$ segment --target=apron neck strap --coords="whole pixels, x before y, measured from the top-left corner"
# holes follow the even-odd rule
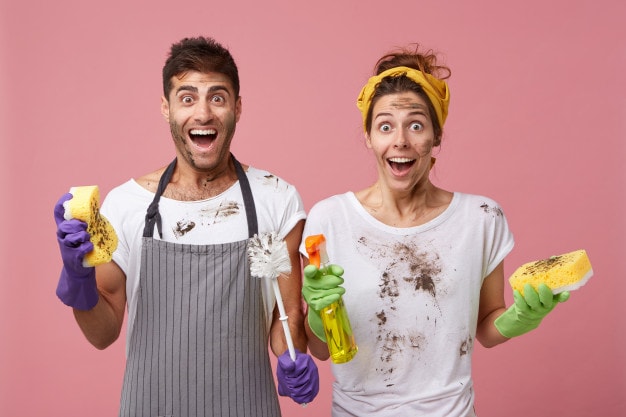
[[[162,223],[159,211],[159,200],[171,180],[178,159],[174,159],[168,166],[161,177],[153,200],[149,206],[145,218],[145,225],[143,233],[143,237],[153,237],[154,231],[154,227],[156,224],[159,237],[162,238]],[[258,225],[254,200],[249,182],[247,176],[239,162],[231,152],[231,158],[234,164],[236,172],[241,188],[247,220],[249,239],[258,233]]]
[[[149,206],[145,218],[145,225],[143,235],[143,237],[152,237],[154,232],[154,227],[156,223],[159,236],[161,239],[162,235],[161,217],[159,211],[159,201],[165,189],[170,181],[177,162],[176,157],[168,166],[161,177],[153,200]]]
[[[251,238],[258,233],[258,225],[255,205],[248,178],[241,165],[231,153],[232,160],[235,166],[241,189],[246,213],[248,228],[248,237]]]

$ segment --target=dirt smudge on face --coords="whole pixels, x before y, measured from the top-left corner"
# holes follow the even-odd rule
[[[405,96],[395,96],[389,105],[393,108],[398,109],[405,109],[414,110],[412,109],[418,110],[420,109],[425,110],[429,110],[423,104],[416,100],[416,96],[412,95]]]

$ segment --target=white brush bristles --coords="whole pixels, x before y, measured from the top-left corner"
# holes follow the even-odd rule
[[[280,315],[280,319],[284,332],[290,356],[294,362],[296,359],[296,354],[287,319],[288,319],[284,306],[277,279],[280,274],[287,274],[291,272],[291,264],[286,243],[282,239],[278,239],[276,234],[273,232],[253,236],[248,243],[247,253],[249,258],[251,275],[260,278],[269,278],[271,281]]]
[[[249,241],[247,253],[250,261],[250,271],[253,276],[261,278],[276,278],[282,274],[289,274],[291,271],[291,264],[287,247],[285,241],[277,237],[276,233],[272,232],[253,236]]]

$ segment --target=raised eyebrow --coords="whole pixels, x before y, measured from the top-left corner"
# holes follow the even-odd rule
[[[192,86],[188,85],[183,85],[179,87],[178,87],[176,91],[177,94],[183,91],[187,91],[191,92],[198,93],[198,91],[197,87]]]
[[[376,114],[371,121],[375,121],[381,118],[389,117],[393,117],[394,116],[390,113],[384,112]],[[419,110],[418,111],[414,111],[409,113],[408,115],[409,117],[420,116],[427,117],[428,112]]]
[[[412,111],[409,112],[409,115],[428,115],[428,108],[420,103],[417,103],[412,106],[411,107]]]
[[[387,117],[392,116],[392,114],[387,112],[383,112],[376,114],[374,117],[374,119],[377,119],[381,117]]]
[[[409,113],[410,116],[419,115],[423,116],[427,116],[428,115],[428,111],[425,109],[421,109],[419,110],[413,111]]]
[[[224,91],[228,93],[229,93],[229,91],[226,86],[218,85],[214,85],[216,86],[211,86],[208,91],[209,92]]]
[[[177,88],[176,92],[177,94],[183,91],[187,91],[195,93],[198,93],[199,91],[197,87],[189,85],[181,85],[181,86]],[[224,86],[218,85],[214,85],[216,86],[211,86],[208,90],[209,93],[213,93],[217,91],[224,91],[228,93],[228,89]]]

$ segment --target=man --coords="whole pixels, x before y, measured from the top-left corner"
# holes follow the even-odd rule
[[[120,242],[111,262],[87,269],[78,261],[93,248],[83,222],[63,219],[63,202],[73,197],[70,193],[62,196],[55,208],[59,244],[64,264],[56,293],[64,303],[74,307],[75,319],[89,342],[103,350],[118,338],[128,306],[127,361],[119,416],[280,416],[267,347],[268,336],[273,353],[279,356],[277,373],[279,393],[302,403],[310,402],[318,392],[317,368],[307,352],[300,295],[301,285],[298,249],[305,217],[302,201],[293,186],[263,170],[241,165],[229,150],[242,110],[237,67],[229,51],[211,38],[186,38],[172,46],[163,69],[162,113],[170,128],[177,156],[171,164],[113,189],[102,204],[102,213],[114,226]],[[286,341],[268,281],[250,276],[246,252],[248,239],[258,233],[274,232],[285,240],[292,266],[289,279],[278,279],[297,356],[294,362],[288,357]]]

